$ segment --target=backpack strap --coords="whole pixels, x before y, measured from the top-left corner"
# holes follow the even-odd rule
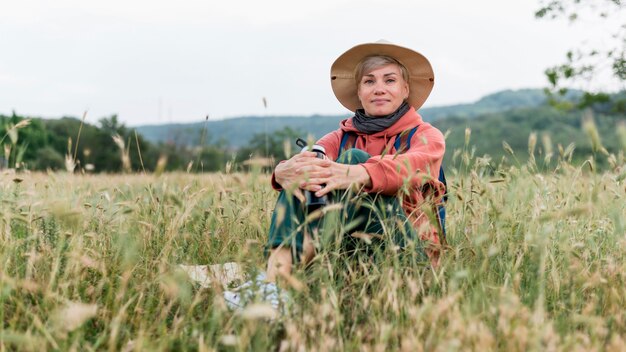
[[[395,154],[400,154],[405,152],[410,149],[411,141],[412,137],[416,132],[419,127],[419,125],[409,130],[406,130],[397,135],[396,136],[394,144],[394,147],[396,151]],[[405,148],[401,147],[405,145]]]
[[[443,183],[445,188],[445,192],[442,199],[442,203],[437,205],[437,214],[441,230],[442,238],[440,238],[441,245],[445,245],[447,241],[446,229],[445,224],[446,213],[445,204],[448,200],[448,192],[447,183],[443,167],[443,162],[440,169],[438,178],[439,182]]]
[[[446,202],[447,202],[448,198],[447,183],[443,167],[443,162],[442,165],[441,165],[438,178],[439,182],[443,183],[446,189],[446,190],[443,197],[443,201]]]
[[[356,134],[355,134],[351,132],[344,132],[342,138],[339,149],[337,158],[338,157],[339,157],[343,151],[353,148],[356,148],[356,144],[357,138]]]

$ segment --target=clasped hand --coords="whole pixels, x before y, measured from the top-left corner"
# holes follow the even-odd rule
[[[304,152],[295,155],[291,158],[277,165],[275,172],[275,180],[279,184],[286,190],[292,192],[300,201],[304,202],[306,200],[301,190],[306,190],[314,192],[317,197],[321,197],[334,190],[341,189],[347,189],[352,187],[371,186],[371,180],[369,175],[364,167],[360,165],[349,165],[337,163],[327,159],[321,159],[316,157],[316,153],[310,152]]]

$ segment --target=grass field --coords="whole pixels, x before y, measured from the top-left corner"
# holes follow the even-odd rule
[[[268,311],[257,305],[237,314],[228,310],[221,297],[221,287],[201,288],[190,282],[177,264],[241,263],[249,274],[264,268],[263,247],[276,194],[270,187],[268,176],[257,172],[242,174],[86,175],[54,174],[14,174],[7,172],[0,175],[0,316],[0,350],[107,350],[111,351],[178,350],[205,351],[270,350],[459,351],[463,350],[550,351],[626,350],[626,187],[623,168],[601,173],[590,171],[590,163],[575,167],[562,160],[557,168],[539,173],[532,157],[529,164],[499,167],[465,151],[449,165],[450,200],[448,206],[448,247],[440,267],[434,270],[390,256],[375,263],[341,258],[331,251],[322,251],[308,270],[297,269],[294,278],[305,285],[291,291],[296,305],[284,317],[270,323],[266,318]],[[616,157],[614,165],[624,165],[623,155]]]

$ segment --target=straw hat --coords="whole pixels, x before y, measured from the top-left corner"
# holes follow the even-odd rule
[[[341,104],[351,111],[362,108],[357,93],[357,86],[354,75],[356,67],[361,60],[368,56],[383,55],[392,57],[405,66],[409,74],[409,92],[408,103],[417,110],[423,105],[433,88],[434,82],[434,73],[429,62],[422,54],[407,48],[393,44],[384,40],[380,40],[374,43],[361,44],[353,47],[337,58],[331,67],[331,83],[334,94]]]

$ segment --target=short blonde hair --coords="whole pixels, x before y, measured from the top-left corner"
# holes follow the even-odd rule
[[[405,66],[398,61],[392,57],[384,55],[376,55],[374,56],[368,56],[361,60],[357,65],[354,72],[355,82],[358,88],[359,83],[366,72],[370,72],[375,69],[391,64],[395,64],[400,68],[401,74],[405,82],[409,83],[409,75],[408,71]]]

